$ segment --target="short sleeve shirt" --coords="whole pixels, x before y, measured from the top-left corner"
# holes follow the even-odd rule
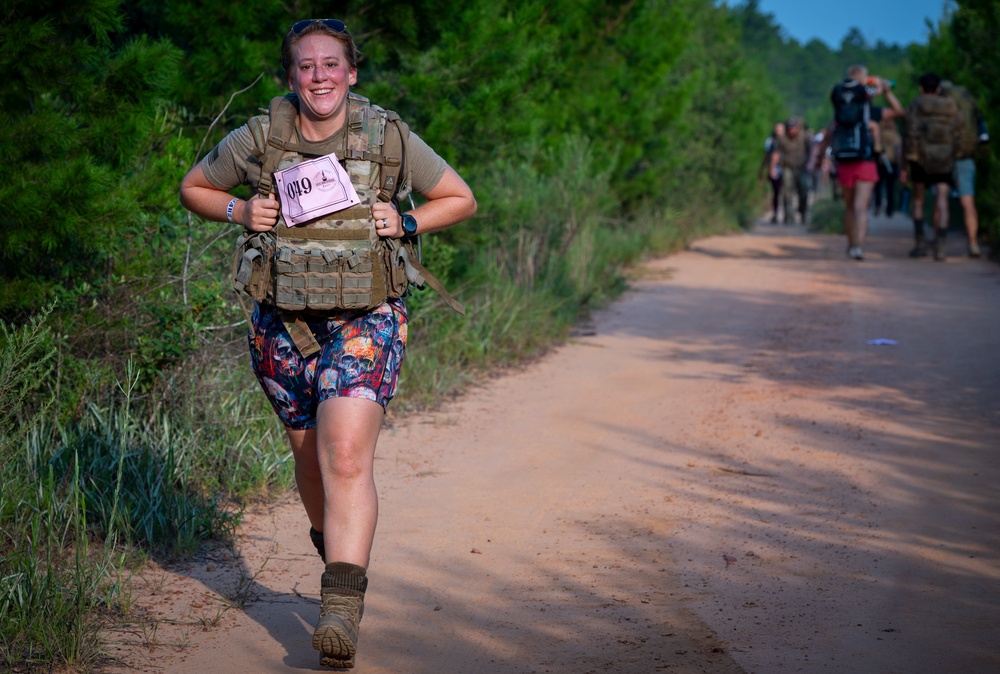
[[[809,158],[810,142],[806,134],[801,129],[794,138],[789,135],[785,135],[777,140],[777,149],[781,155],[781,163],[784,167],[798,170],[805,166]]]
[[[251,131],[246,124],[230,132],[202,161],[202,167],[208,181],[221,190],[229,191],[240,185],[250,185],[248,167],[256,146]],[[417,135],[411,131],[408,138],[406,160],[412,175],[412,189],[421,194],[425,194],[433,189],[441,179],[448,164]],[[344,132],[343,128],[332,136],[335,146],[340,146]],[[297,128],[294,133],[298,136],[299,132]]]

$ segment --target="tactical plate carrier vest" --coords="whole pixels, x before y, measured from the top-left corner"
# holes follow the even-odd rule
[[[416,236],[395,240],[378,236],[370,208],[376,199],[396,202],[410,193],[410,179],[405,160],[409,129],[394,112],[382,109],[361,96],[350,93],[347,104],[347,127],[344,141],[336,148],[329,142],[294,142],[293,138],[298,108],[297,96],[289,95],[272,99],[267,115],[255,116],[247,122],[257,147],[248,170],[250,182],[259,194],[266,197],[274,190],[274,172],[309,159],[334,153],[341,161],[362,203],[293,227],[287,227],[280,215],[274,229],[263,233],[246,232],[239,237],[233,272],[235,290],[282,311],[321,314],[331,311],[372,309],[389,299],[403,296],[409,284],[432,286],[452,308],[464,314],[464,309],[422,265],[417,255]]]

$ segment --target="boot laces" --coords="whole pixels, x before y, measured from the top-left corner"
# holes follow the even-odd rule
[[[322,600],[321,617],[331,614],[340,616],[347,619],[360,621],[363,610],[363,600],[359,597],[354,597],[330,593],[323,593]]]

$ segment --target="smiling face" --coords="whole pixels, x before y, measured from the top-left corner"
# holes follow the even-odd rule
[[[290,89],[298,95],[300,103],[299,116],[300,129],[308,140],[322,140],[341,128],[346,120],[346,102],[350,87],[356,83],[357,70],[351,66],[346,56],[343,43],[323,32],[315,32],[304,36],[292,46],[292,62],[288,74]]]

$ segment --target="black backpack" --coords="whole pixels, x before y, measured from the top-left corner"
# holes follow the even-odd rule
[[[831,151],[834,159],[841,161],[850,161],[869,160],[873,158],[874,150],[871,134],[868,126],[871,116],[871,109],[868,92],[863,84],[854,80],[843,80],[832,89],[831,98],[834,108],[835,127],[831,141]]]

